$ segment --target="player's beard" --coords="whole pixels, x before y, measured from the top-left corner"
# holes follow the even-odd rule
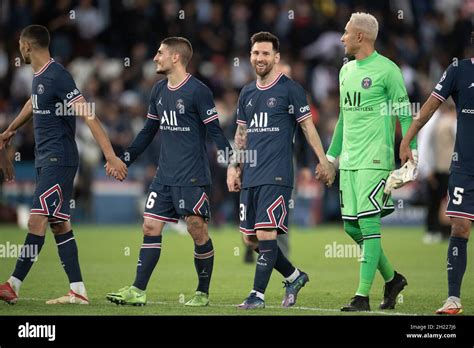
[[[267,67],[262,71],[259,72],[257,64],[255,64],[254,69],[257,75],[263,80],[265,79],[272,70],[274,65],[273,63],[269,63],[265,66]]]

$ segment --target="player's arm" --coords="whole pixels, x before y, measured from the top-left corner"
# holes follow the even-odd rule
[[[399,155],[401,160],[402,165],[409,160],[414,160],[410,145],[413,140],[421,129],[430,119],[442,103],[443,102],[435,97],[430,96],[416,116],[408,129],[405,134],[400,145],[400,151]]]
[[[0,150],[7,146],[10,142],[12,138],[15,134],[17,130],[29,121],[30,121],[33,115],[33,110],[32,103],[30,98],[25,104],[20,112],[4,132],[0,134]]]
[[[4,177],[7,182],[13,180],[14,178],[14,168],[12,164],[12,163],[8,157],[8,154],[5,148],[1,150],[0,151],[0,172],[3,172]]]
[[[69,105],[73,108],[75,115],[83,117],[93,136],[99,145],[107,162],[108,174],[112,174],[119,180],[124,180],[127,175],[127,167],[116,155],[111,144],[110,140],[104,130],[97,116],[89,112],[89,109],[86,104],[86,100],[81,96],[71,103]]]
[[[310,146],[313,150],[319,161],[316,171],[316,177],[318,180],[322,180],[326,182],[328,186],[331,186],[334,180],[335,176],[335,171],[334,167],[328,160],[324,151],[320,137],[315,127],[311,117],[307,117],[299,123],[302,129],[306,139]]]
[[[238,102],[236,114],[237,114],[237,127],[236,132],[234,136],[234,144],[235,150],[232,155],[229,164],[227,172],[227,183],[229,192],[239,192],[241,187],[241,181],[242,171],[243,167],[241,163],[245,157],[241,155],[246,148],[247,144],[247,120],[243,103],[243,96],[244,88],[239,97]]]
[[[129,167],[145,150],[153,140],[158,130],[160,125],[160,121],[154,118],[150,118],[150,113],[146,121],[144,126],[132,142],[127,148],[124,154],[121,158],[125,163]]]
[[[335,161],[340,155],[342,151],[343,133],[343,116],[342,112],[340,112],[338,121],[337,121],[336,125],[328,151],[326,156],[331,163],[334,163]]]

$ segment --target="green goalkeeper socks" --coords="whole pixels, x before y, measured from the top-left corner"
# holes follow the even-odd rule
[[[356,295],[364,296],[368,297],[370,292],[371,287],[374,279],[378,264],[381,252],[381,248],[380,237],[373,237],[375,238],[365,239],[363,243],[363,253],[362,260],[360,266],[360,273],[359,286]]]
[[[359,225],[358,221],[354,221],[344,220],[344,229],[347,234],[362,248],[363,240],[363,236],[361,231]],[[392,266],[385,255],[382,248],[377,268],[382,276],[385,282],[392,280],[394,275],[394,270]]]

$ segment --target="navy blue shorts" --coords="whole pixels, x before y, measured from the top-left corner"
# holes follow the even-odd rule
[[[448,190],[448,203],[446,213],[447,216],[452,217],[463,218],[471,220],[474,220],[474,176],[467,175],[454,172],[450,174]]]
[[[47,167],[36,168],[36,188],[34,193],[31,214],[48,216],[49,223],[58,223],[70,220],[70,201],[72,197],[74,180],[78,167],[55,166]]]
[[[203,217],[206,222],[210,219],[209,186],[167,186],[153,181],[150,186],[145,207],[144,218],[156,220],[164,222],[170,222],[177,223],[180,217],[195,215]]]
[[[279,234],[283,234],[288,232],[288,208],[291,197],[292,187],[273,185],[263,185],[249,188],[244,188],[241,190],[239,211],[240,223],[240,231],[247,235],[256,235],[256,229],[276,229]]]

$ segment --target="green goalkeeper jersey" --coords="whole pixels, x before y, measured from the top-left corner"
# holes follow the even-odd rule
[[[327,154],[329,158],[340,157],[340,169],[349,170],[370,169],[393,170],[395,165],[394,150],[396,120],[397,116],[401,125],[403,135],[405,135],[412,121],[412,116],[409,100],[401,72],[397,65],[387,58],[374,51],[371,55],[364,59],[350,61],[341,68],[339,81],[340,97],[340,112],[339,117],[330,147]],[[411,149],[416,149],[416,139],[410,144]]]

